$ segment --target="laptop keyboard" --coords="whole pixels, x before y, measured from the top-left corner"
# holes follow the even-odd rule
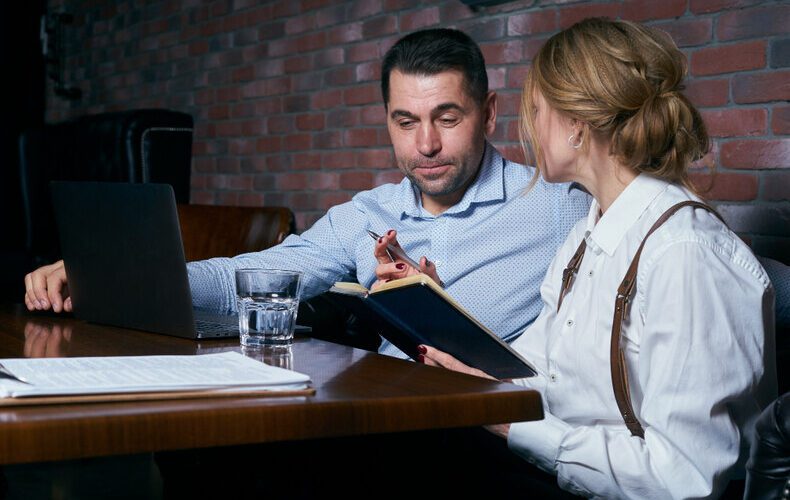
[[[195,320],[196,329],[200,336],[205,337],[230,337],[239,335],[238,328],[227,324],[213,322],[202,320]]]

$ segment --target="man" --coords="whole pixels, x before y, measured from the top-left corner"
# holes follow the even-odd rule
[[[589,196],[566,185],[551,185],[540,181],[525,195],[535,170],[504,159],[485,139],[494,132],[497,110],[495,93],[489,90],[483,55],[474,41],[458,30],[434,29],[416,32],[399,40],[386,54],[382,69],[382,90],[387,116],[387,124],[398,166],[406,177],[399,185],[389,184],[357,194],[351,201],[334,207],[312,227],[299,236],[293,235],[276,247],[231,258],[217,258],[188,264],[188,272],[194,305],[227,313],[235,309],[234,270],[246,267],[283,268],[304,271],[304,299],[326,292],[336,281],[357,281],[369,287],[374,281],[377,262],[367,230],[382,234],[393,228],[408,255],[425,257],[420,270],[441,278],[448,292],[477,318],[506,341],[513,341],[541,310],[539,287],[551,259],[575,222],[588,212]],[[25,301],[29,309],[71,310],[70,298],[63,300],[66,277],[62,261],[27,275]],[[385,340],[379,350],[384,354],[406,356]]]

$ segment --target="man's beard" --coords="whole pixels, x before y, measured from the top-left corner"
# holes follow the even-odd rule
[[[458,166],[463,164],[462,160],[450,157],[439,157],[435,158],[416,160],[412,159],[408,160],[405,165],[401,164],[401,170],[404,174],[421,192],[430,196],[441,196],[453,193],[464,186],[469,179],[464,178],[465,169]],[[450,167],[448,171],[441,174],[434,179],[430,175],[426,176],[419,176],[414,174],[414,170],[418,168],[432,167],[433,166],[445,166]]]

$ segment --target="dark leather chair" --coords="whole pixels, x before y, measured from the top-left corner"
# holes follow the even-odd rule
[[[280,243],[288,235],[295,232],[295,219],[290,209],[283,207],[245,207],[178,204],[178,211],[186,261],[201,260],[213,257],[226,257],[265,249]]]
[[[173,186],[178,202],[185,203],[189,202],[193,121],[189,114],[161,109],[143,109],[85,116],[68,121],[25,131],[20,138],[20,173],[25,214],[26,244],[31,269],[59,259],[59,244],[50,197],[49,183],[54,180],[136,182],[150,182],[167,183]]]
[[[746,489],[744,499],[790,499],[790,391],[781,396],[765,409],[757,420],[755,430],[755,437],[747,467]]]

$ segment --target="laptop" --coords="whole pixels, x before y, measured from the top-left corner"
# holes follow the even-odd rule
[[[86,321],[193,339],[239,337],[237,315],[220,315],[193,308],[174,194],[171,185],[150,183],[140,184],[105,182],[72,182],[56,181],[51,183],[53,203],[74,315]],[[310,332],[310,327],[296,326],[296,333]]]

